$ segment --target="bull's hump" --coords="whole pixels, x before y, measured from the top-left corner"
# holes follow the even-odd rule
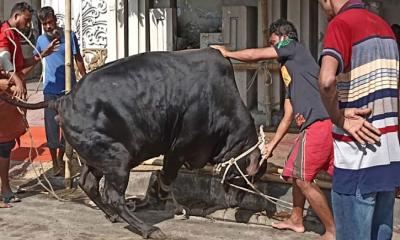
[[[187,50],[168,52],[149,52],[138,54],[112,62],[102,67],[88,75],[86,81],[93,81],[93,84],[98,84],[100,81],[112,88],[119,87],[115,83],[127,78],[135,78],[139,81],[146,78],[146,81],[158,80],[160,81],[169,77],[175,78],[184,77],[196,77],[203,78],[207,77],[206,73],[220,75],[230,68],[230,62],[221,55],[218,50],[210,48],[205,49]]]
[[[183,106],[191,102],[206,101],[210,96],[225,95],[222,93],[226,90],[237,97],[234,99],[230,99],[229,103],[240,101],[240,97],[235,95],[236,92],[232,68],[229,61],[222,56],[219,51],[211,48],[206,49],[177,51],[173,52],[151,52],[139,54],[115,61],[87,75],[86,79],[79,83],[79,88],[75,93],[80,102],[85,102],[89,105],[95,104],[96,101],[107,102],[119,99],[127,104],[132,105],[136,103],[146,107],[160,105],[166,106],[170,105]],[[229,74],[229,77],[223,77]]]

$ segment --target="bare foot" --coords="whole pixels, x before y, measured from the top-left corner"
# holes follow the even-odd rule
[[[334,240],[336,239],[335,234],[327,231],[328,232],[326,232],[322,235],[321,236],[319,239],[320,240]]]
[[[295,223],[290,218],[286,220],[281,222],[276,223],[272,223],[272,227],[282,230],[291,230],[296,232],[301,233],[305,232],[305,229],[303,224],[301,223]]]

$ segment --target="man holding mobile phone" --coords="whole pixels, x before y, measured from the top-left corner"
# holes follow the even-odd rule
[[[47,6],[40,9],[38,13],[38,16],[43,28],[44,32],[38,39],[36,48],[39,52],[52,42],[56,41],[58,45],[54,53],[44,58],[44,67],[45,71],[44,78],[44,100],[57,99],[65,94],[65,41],[64,30],[57,25],[57,19],[53,9]],[[60,132],[60,129],[54,117],[58,114],[54,110],[46,108],[45,111],[45,127],[48,147],[49,147],[53,163],[53,173],[55,176],[63,174],[63,163],[62,159],[65,151],[65,144]],[[79,48],[78,41],[74,32],[71,33],[72,52],[78,68],[81,75],[87,74],[84,64]],[[76,77],[73,70],[72,73],[72,85],[76,84]]]

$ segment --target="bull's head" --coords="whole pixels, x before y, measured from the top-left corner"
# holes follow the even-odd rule
[[[239,191],[238,188],[249,188],[249,184],[244,177],[246,177],[248,181],[253,182],[260,178],[265,172],[267,167],[266,161],[262,161],[262,155],[260,149],[257,147],[249,153],[241,158],[237,158],[236,160],[232,160],[226,164],[226,168],[222,170],[223,177],[223,181],[222,181],[226,195],[226,201],[228,206],[235,206],[242,201],[245,191]]]
[[[225,178],[225,182],[234,184],[238,184],[240,186],[246,186],[242,173],[249,179],[255,180],[262,176],[265,172],[266,168],[266,162],[261,160],[262,156],[259,148],[256,148],[247,155],[237,159],[233,165],[227,170]]]

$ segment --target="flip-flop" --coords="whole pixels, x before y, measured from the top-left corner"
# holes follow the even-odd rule
[[[3,202],[7,204],[9,203],[13,203],[22,202],[20,201],[22,200],[15,195],[13,194],[9,196],[3,196]]]
[[[11,208],[12,206],[6,203],[2,202],[0,202],[0,208]]]

